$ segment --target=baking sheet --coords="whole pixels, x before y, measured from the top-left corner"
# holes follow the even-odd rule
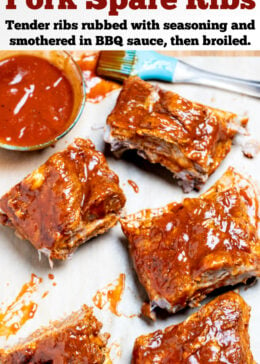
[[[126,317],[140,312],[141,305],[145,295],[137,280],[127,253],[126,244],[123,234],[118,225],[107,233],[88,242],[78,249],[70,261],[64,262],[56,262],[52,271],[46,258],[39,260],[37,251],[27,242],[19,240],[9,228],[0,227],[0,300],[2,311],[15,298],[23,284],[30,280],[31,272],[44,279],[40,287],[39,295],[46,291],[50,292],[44,299],[40,299],[38,309],[33,319],[28,321],[16,335],[8,339],[0,338],[0,345],[11,344],[26,336],[42,325],[48,325],[49,321],[64,317],[80,307],[84,303],[93,306],[92,298],[97,291],[116,279],[120,273],[126,273],[126,287],[118,311],[125,315],[117,317],[107,309],[100,310],[95,308],[94,313],[104,324],[103,330],[111,334],[109,345],[113,344],[111,355],[114,363],[130,363],[131,353],[134,341],[137,336],[180,322],[189,316],[195,310],[189,309],[150,323],[137,317],[130,318]],[[78,136],[91,138],[98,150],[105,152],[110,166],[119,176],[121,185],[127,197],[126,212],[131,213],[144,208],[150,208],[162,206],[172,201],[181,201],[184,195],[180,188],[176,185],[171,176],[165,169],[152,165],[131,153],[120,160],[115,159],[103,142],[103,128],[107,116],[114,106],[119,91],[115,91],[99,104],[87,103],[79,122],[70,133],[57,143],[55,147],[41,151],[24,153],[0,150],[0,191],[1,195],[47,159],[53,153],[63,149]],[[260,103],[257,99],[205,87],[186,85],[177,85],[161,84],[162,87],[175,91],[192,100],[249,116],[249,130],[254,138],[260,140]],[[260,80],[260,57],[187,57],[182,59],[199,67],[236,76]],[[210,178],[201,191],[208,189],[224,172],[231,164],[241,172],[251,175],[260,184],[260,153],[252,161],[244,157],[240,145],[234,145],[231,152],[224,161],[221,166]],[[260,311],[258,307],[260,295],[260,286],[258,282],[255,286],[246,290],[241,285],[240,293],[252,308],[250,325],[251,347],[255,360],[260,361]],[[130,178],[139,186],[139,193],[135,193],[132,187],[127,182]],[[56,287],[48,277],[49,272],[55,275]],[[193,192],[188,196],[197,196],[199,193]]]

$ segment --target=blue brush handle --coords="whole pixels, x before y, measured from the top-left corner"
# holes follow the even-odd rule
[[[260,98],[260,81],[241,79],[217,74],[199,69],[188,64],[173,57],[166,56],[153,51],[136,51],[136,60],[133,69],[134,70],[133,74],[137,75],[144,80],[157,80],[178,83],[186,83],[204,85],[214,87],[245,94],[251,96]]]
[[[154,51],[136,51],[136,58],[137,60],[134,66],[135,74],[137,74],[141,79],[146,80],[159,80],[169,82],[173,82],[175,71],[177,64],[178,60],[176,58],[163,55]]]

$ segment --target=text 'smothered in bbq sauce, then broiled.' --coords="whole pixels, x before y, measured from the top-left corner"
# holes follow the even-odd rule
[[[61,70],[44,59],[39,57],[28,55],[16,55],[0,61],[0,143],[18,146],[29,146],[38,144],[42,144],[54,139],[61,134],[68,128],[74,103],[74,95],[72,86]]]

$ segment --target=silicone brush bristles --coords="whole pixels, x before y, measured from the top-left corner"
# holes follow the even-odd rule
[[[135,74],[136,51],[101,51],[100,54],[96,71],[99,76],[110,78],[121,82],[130,76]]]

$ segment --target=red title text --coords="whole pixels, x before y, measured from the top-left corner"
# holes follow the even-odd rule
[[[159,6],[167,10],[175,10],[178,6],[178,0],[86,0],[85,7],[88,10],[94,9],[95,10],[103,10],[108,8],[108,14],[113,16],[119,14],[119,11],[128,8],[135,10],[156,10]],[[253,10],[256,6],[256,1],[252,0],[186,0],[186,10],[194,10],[198,9],[203,10],[233,10],[237,9],[246,10]],[[59,9],[64,10],[70,9],[75,11],[78,7],[76,0],[61,0],[57,1],[49,0],[23,0],[25,5],[32,10],[46,9],[47,10]],[[21,5],[22,1],[20,0],[6,0],[6,10],[13,10],[17,9],[18,4]]]

